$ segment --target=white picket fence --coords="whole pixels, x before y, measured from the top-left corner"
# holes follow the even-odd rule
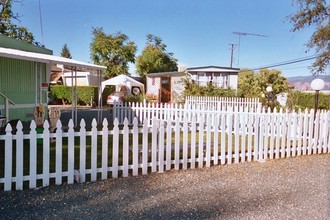
[[[191,118],[185,117],[180,121],[178,116],[175,120],[168,118],[166,120],[154,118],[150,125],[148,119],[140,126],[136,117],[133,121],[133,126],[126,119],[123,126],[119,125],[118,119],[114,119],[113,128],[109,129],[108,121],[104,119],[102,126],[98,127],[94,118],[90,132],[85,130],[85,120],[81,121],[79,130],[75,129],[71,119],[68,130],[64,131],[60,121],[57,122],[57,128],[55,133],[50,133],[48,120],[44,124],[44,130],[43,134],[37,134],[34,120],[30,125],[31,130],[29,134],[23,134],[21,121],[17,126],[17,133],[12,135],[10,125],[6,127],[6,135],[0,135],[0,148],[3,152],[0,173],[0,185],[3,190],[43,187],[54,183],[58,185],[64,183],[73,184],[75,179],[81,182],[92,181],[99,179],[115,178],[122,176],[145,174],[149,172],[163,172],[174,168],[175,170],[217,165],[236,163],[255,160],[262,161],[269,159],[273,159],[330,152],[330,134],[329,125],[330,115],[329,111],[317,112],[314,119],[314,112],[310,111],[289,113],[276,110],[272,113],[268,112],[219,112],[215,114],[210,114],[205,118],[201,116],[197,122],[197,114],[192,114]]]
[[[148,122],[149,126],[151,124],[151,119],[154,118],[167,121],[168,120],[174,120],[174,121],[178,118],[182,123],[184,117],[188,117],[189,122],[194,114],[197,118],[197,121],[200,121],[200,118],[203,117],[205,122],[207,116],[210,114],[216,114],[230,112],[243,112],[246,114],[253,112],[257,113],[262,111],[262,109],[259,105],[256,109],[252,106],[236,105],[233,106],[229,105],[223,105],[222,107],[219,105],[210,106],[206,106],[191,104],[183,104],[185,105],[174,103],[153,103],[137,102],[135,103],[115,103],[112,110],[113,118],[118,118],[120,124],[123,124],[125,118],[127,118],[130,124],[132,124],[135,117],[137,117],[139,123],[142,123],[146,118],[150,119]]]
[[[226,111],[229,108],[238,108],[240,111],[244,109],[260,109],[262,108],[262,104],[260,103],[259,98],[251,98],[229,97],[219,97],[199,96],[189,96],[185,97],[185,105],[189,105],[199,109],[208,110]]]

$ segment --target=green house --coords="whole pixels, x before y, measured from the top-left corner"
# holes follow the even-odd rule
[[[75,76],[76,72],[82,70],[91,70],[98,73],[100,76],[102,70],[106,69],[106,67],[83,62],[52,55],[53,54],[52,50],[40,47],[24,42],[18,41],[0,34],[0,118],[5,118],[6,121],[17,119],[24,121],[29,121],[33,119],[34,115],[34,108],[42,104],[47,109],[48,84],[50,77],[52,65],[61,64],[72,70],[72,75]]]

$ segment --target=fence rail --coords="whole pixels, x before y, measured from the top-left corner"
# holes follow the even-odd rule
[[[329,124],[330,116],[328,111],[317,112],[314,119],[314,112],[310,111],[289,113],[276,110],[272,113],[264,111],[258,113],[240,112],[219,112],[215,114],[207,114],[207,117],[197,117],[198,113],[192,113],[189,119],[188,114],[184,114],[182,122],[179,117],[162,119],[154,117],[151,124],[147,119],[141,125],[135,117],[131,126],[126,118],[123,125],[119,125],[119,119],[115,118],[112,129],[105,118],[101,127],[93,120],[91,130],[86,131],[84,119],[80,124],[80,129],[74,128],[73,121],[69,122],[68,130],[63,130],[60,120],[56,125],[56,133],[50,133],[48,120],[44,124],[43,133],[37,133],[35,122],[31,122],[31,130],[29,134],[23,134],[21,121],[17,125],[17,132],[13,135],[11,125],[6,126],[6,135],[0,135],[0,162],[0,187],[6,191],[14,189],[33,188],[41,186],[47,186],[52,183],[59,185],[65,182],[72,184],[74,180],[82,182],[132,175],[146,174],[150,172],[162,172],[172,169],[191,169],[220,164],[228,164],[256,160],[263,160],[324,153],[330,153],[330,136]]]

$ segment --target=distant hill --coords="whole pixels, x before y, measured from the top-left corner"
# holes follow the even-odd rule
[[[312,90],[310,86],[312,80],[316,78],[313,76],[298,76],[296,77],[288,77],[287,79],[289,83],[293,86],[294,86],[294,90],[302,91],[311,90]],[[324,80],[325,82],[325,86],[324,90],[330,90],[330,75],[324,75],[316,77]]]

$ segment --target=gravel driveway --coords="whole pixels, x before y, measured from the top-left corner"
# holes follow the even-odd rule
[[[267,161],[263,163],[254,162],[211,167],[200,169],[181,171],[172,170],[163,174],[155,173],[143,176],[114,179],[89,183],[59,186],[52,186],[45,188],[12,192],[0,192],[0,219],[323,219],[330,219],[330,154],[325,154]]]

